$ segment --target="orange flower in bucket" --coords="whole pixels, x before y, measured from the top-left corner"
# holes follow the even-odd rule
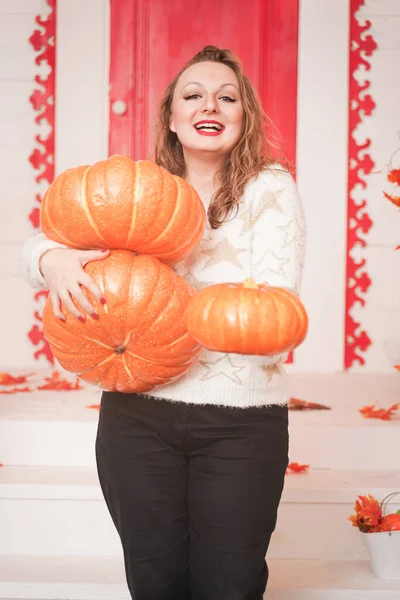
[[[384,515],[385,509],[390,499],[400,494],[400,492],[393,492],[385,497],[380,504],[375,497],[369,494],[367,496],[359,495],[356,501],[354,508],[356,514],[349,517],[348,520],[352,523],[354,527],[358,527],[363,533],[375,533],[396,531],[400,531],[400,510],[395,513]]]
[[[357,514],[349,516],[348,520],[352,523],[354,527],[358,527],[362,532],[366,533],[379,532],[382,519],[382,509],[380,504],[372,495],[368,494],[367,496],[363,495],[359,495],[356,501],[354,508]]]

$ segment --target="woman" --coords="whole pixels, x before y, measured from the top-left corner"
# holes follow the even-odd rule
[[[103,392],[96,445],[98,472],[104,496],[122,542],[128,584],[132,597],[138,600],[261,600],[269,577],[265,557],[275,525],[288,459],[288,398],[283,365],[286,356],[262,357],[203,351],[197,364],[178,381],[153,389],[149,395]],[[269,157],[264,138],[265,116],[252,85],[242,71],[239,59],[231,52],[208,45],[189,62],[168,87],[160,109],[156,162],[194,185],[208,212],[207,230],[199,247],[174,269],[198,289],[217,282],[238,282],[250,277],[299,292],[304,250],[304,223],[302,207],[291,175]],[[101,304],[101,292],[81,267],[88,261],[104,258],[107,252],[66,249],[39,234],[27,242],[23,250],[24,272],[33,285],[48,286],[55,314],[61,318],[60,301],[80,320],[100,317],[81,290],[81,286],[88,288]],[[82,309],[77,310],[70,297],[74,297]]]

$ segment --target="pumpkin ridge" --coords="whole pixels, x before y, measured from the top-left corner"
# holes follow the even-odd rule
[[[135,345],[146,334],[150,331],[154,325],[163,314],[165,312],[174,296],[173,292],[169,297],[168,302],[162,306],[157,316],[152,319],[150,327],[144,331],[142,333],[138,338],[135,338]],[[147,311],[142,314],[146,314],[151,306],[151,303],[154,297],[157,286],[160,278],[160,274],[164,269],[164,265],[159,261],[157,267],[158,265],[157,281],[153,287],[151,296],[148,302],[146,307]],[[176,291],[176,286],[174,291]]]
[[[105,344],[94,338],[89,337],[85,335],[84,334],[83,338],[96,344],[109,350],[114,350],[114,348]]]
[[[96,224],[90,212],[87,200],[86,188],[86,184],[87,176],[88,172],[91,167],[87,167],[87,168],[83,174],[81,182],[81,186],[82,208],[84,213],[86,217],[89,224],[98,237],[108,246],[110,245],[101,233]]]
[[[137,207],[136,199],[137,193],[137,187],[134,182],[139,178],[140,172],[140,168],[139,163],[135,163],[135,171],[133,181],[133,192],[132,211],[131,220],[126,241],[125,246],[128,249],[130,239],[133,234],[135,227],[136,223]]]
[[[172,342],[166,342],[166,343],[159,346],[161,348],[166,346],[167,344],[169,348],[171,348],[182,340],[190,334],[187,332],[185,332],[181,337]]]
[[[159,259],[162,260],[161,259],[165,260],[168,256],[173,255],[180,251],[189,245],[191,241],[190,239],[190,242],[186,241],[180,246],[175,248],[172,250],[168,252],[158,252],[157,255],[159,257],[163,257]]]
[[[160,363],[133,353],[132,351],[128,350],[126,350],[126,354],[128,354],[132,357],[136,359],[141,360],[144,362],[157,365],[158,367],[160,364]]]
[[[103,366],[105,364],[113,360],[114,358],[114,354],[111,354],[110,356],[105,359],[101,362],[94,365],[83,371],[81,371],[79,372],[79,376],[81,376],[88,373],[93,370]],[[104,379],[104,374],[103,377]]]
[[[125,363],[124,365],[123,363],[124,369],[127,373],[128,371],[132,381],[134,381],[134,379],[130,370],[129,369],[128,364],[127,366],[126,361],[126,357],[122,357],[122,362],[124,363],[125,360]],[[148,380],[144,379],[137,374],[136,373],[136,378],[141,382],[146,385],[148,384]],[[126,369],[125,370],[125,365],[126,363]]]
[[[126,335],[126,336],[122,344],[123,347],[127,347],[128,345],[133,332],[133,329],[131,328]]]
[[[239,349],[245,347],[246,343],[246,324],[248,313],[248,307],[245,301],[247,295],[246,290],[250,288],[243,287],[240,292],[237,296],[237,304],[236,308],[239,321],[239,328],[238,330],[240,334]],[[249,289],[255,289],[254,287]]]
[[[277,315],[279,315],[280,311],[280,307],[279,298],[275,297],[281,292],[281,288],[277,291],[279,292],[274,295],[270,296],[271,307],[272,309],[272,314]],[[282,330],[278,325],[276,321],[272,321],[274,322],[275,329],[274,333],[280,344],[282,343],[282,337],[284,334]],[[285,292],[282,296],[286,296]]]
[[[47,219],[47,225],[55,232],[56,236],[57,237],[63,241],[66,245],[70,246],[70,240],[65,237],[61,234],[59,232],[54,225],[50,218],[48,211],[48,203],[46,200],[48,192],[49,191],[46,191],[41,206],[41,210],[43,209]]]
[[[159,269],[157,275],[157,282],[153,286],[150,297],[147,303],[146,308],[148,309],[152,302],[154,297],[155,292],[159,278],[160,266],[162,265],[158,265]],[[133,282],[134,268],[132,268],[130,272],[130,276],[129,289],[127,296],[129,299],[133,294]],[[140,314],[144,317],[141,319],[136,319],[136,323],[139,328],[147,311],[144,311]],[[135,338],[135,344],[147,333],[147,329],[142,332],[139,336]],[[127,330],[127,322],[129,314],[126,315],[125,327]],[[131,328],[131,335],[133,330]]]
[[[146,308],[147,310],[142,312],[143,318],[146,315],[154,297],[157,286],[159,279],[160,271],[162,268],[162,263],[158,263],[158,269],[157,280],[154,286],[153,284],[151,295],[147,303]],[[134,343],[137,344],[137,342],[141,340],[144,335],[147,334],[150,329],[149,327],[148,329],[144,330],[140,335],[136,337]],[[129,288],[128,297],[131,295],[131,291],[133,282],[133,278],[134,270],[132,269],[131,271]],[[157,316],[157,320],[161,316],[163,312],[166,307],[163,306],[160,311],[160,312]],[[138,328],[140,328],[140,324],[142,321],[136,320],[136,324],[138,324]],[[128,320],[128,313],[126,317]],[[127,325],[126,321],[124,325]],[[168,306],[170,299],[167,305]]]
[[[127,373],[129,379],[133,382],[134,382],[134,378],[127,364],[125,356],[122,356],[122,363],[124,371]],[[142,381],[141,379],[142,383],[145,383]]]
[[[162,309],[157,316],[153,319],[149,328],[148,328],[147,332],[151,331],[156,324],[160,317],[162,317],[169,307],[171,303],[173,303],[175,296],[178,291],[177,287],[176,285],[167,302],[162,308]]]
[[[210,302],[207,307],[207,304],[205,310],[202,315],[202,321],[206,323],[207,324],[208,317],[213,308],[213,307],[216,302],[218,298],[217,294],[213,297],[211,297],[211,302]],[[210,333],[209,328],[207,325],[206,329],[207,333],[207,340],[213,339],[211,337],[211,331]]]
[[[158,253],[158,257],[162,260],[168,260],[168,257],[173,256],[178,252],[186,248],[192,244],[193,239],[196,239],[199,233],[202,229],[204,225],[203,219],[197,221],[195,225],[191,227],[192,235],[191,239],[189,241],[187,240],[180,246],[168,252]],[[186,254],[182,255],[186,257]]]
[[[56,348],[58,348],[60,350],[64,351],[63,347],[56,344],[47,334],[46,340],[47,342]]]
[[[150,245],[152,246],[157,243],[159,243],[172,227],[175,227],[175,223],[174,221],[177,213],[180,208],[180,202],[179,200],[181,196],[180,189],[178,182],[175,178],[175,176],[172,176],[175,180],[178,192],[176,196],[176,203],[172,214],[167,225],[158,236],[145,244],[138,247],[138,252],[142,253],[146,251],[146,247]],[[162,256],[169,254],[161,252]],[[180,248],[178,249],[174,249],[173,252],[177,252]],[[158,252],[157,255],[161,253]],[[164,173],[162,176],[164,177]]]
[[[306,320],[308,324],[308,315],[305,315],[303,307],[296,302],[295,302],[294,298],[291,298],[292,304],[300,320],[304,320],[304,316]],[[296,337],[296,344],[300,344],[303,339],[305,338],[305,334],[300,331],[302,330],[299,330]]]

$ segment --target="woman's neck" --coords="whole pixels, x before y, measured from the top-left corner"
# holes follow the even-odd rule
[[[210,194],[212,195],[218,186],[218,182],[215,177],[223,162],[223,159],[217,160],[213,157],[207,160],[202,157],[195,156],[184,152],[184,156],[186,168],[186,175],[184,179],[194,187],[199,194],[203,191],[204,194]]]

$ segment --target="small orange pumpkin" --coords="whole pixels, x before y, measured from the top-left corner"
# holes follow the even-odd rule
[[[134,161],[129,156],[115,155],[106,160],[66,170],[55,179],[44,195],[40,210],[41,228],[48,238],[74,248],[89,249],[128,249],[140,254],[154,255],[167,264],[173,264],[183,259],[195,248],[203,236],[206,216],[204,207],[197,193],[191,185],[148,160]]]
[[[168,266],[151,256],[138,256],[127,250],[115,250],[105,259],[88,263],[84,268],[102,290],[107,302],[101,306],[85,287],[83,291],[94,305],[100,316],[99,321],[87,316],[85,323],[81,323],[62,306],[65,322],[55,317],[49,299],[45,306],[43,316],[44,334],[55,357],[66,370],[75,373],[83,380],[98,386],[104,390],[126,392],[146,392],[156,386],[172,381],[187,371],[197,358],[200,348],[185,327],[184,315],[189,299],[196,292],[185,279],[179,276]]]
[[[400,513],[392,513],[394,514],[389,514],[383,517],[381,524],[381,531],[385,532],[392,531],[400,531]]]
[[[300,300],[288,290],[263,284],[259,285],[250,278],[242,284],[229,283],[213,285],[205,288],[195,295],[189,302],[186,313],[186,321],[188,329],[195,339],[208,349],[222,352],[271,356],[292,350],[304,341],[307,332],[308,320],[306,311]]]

